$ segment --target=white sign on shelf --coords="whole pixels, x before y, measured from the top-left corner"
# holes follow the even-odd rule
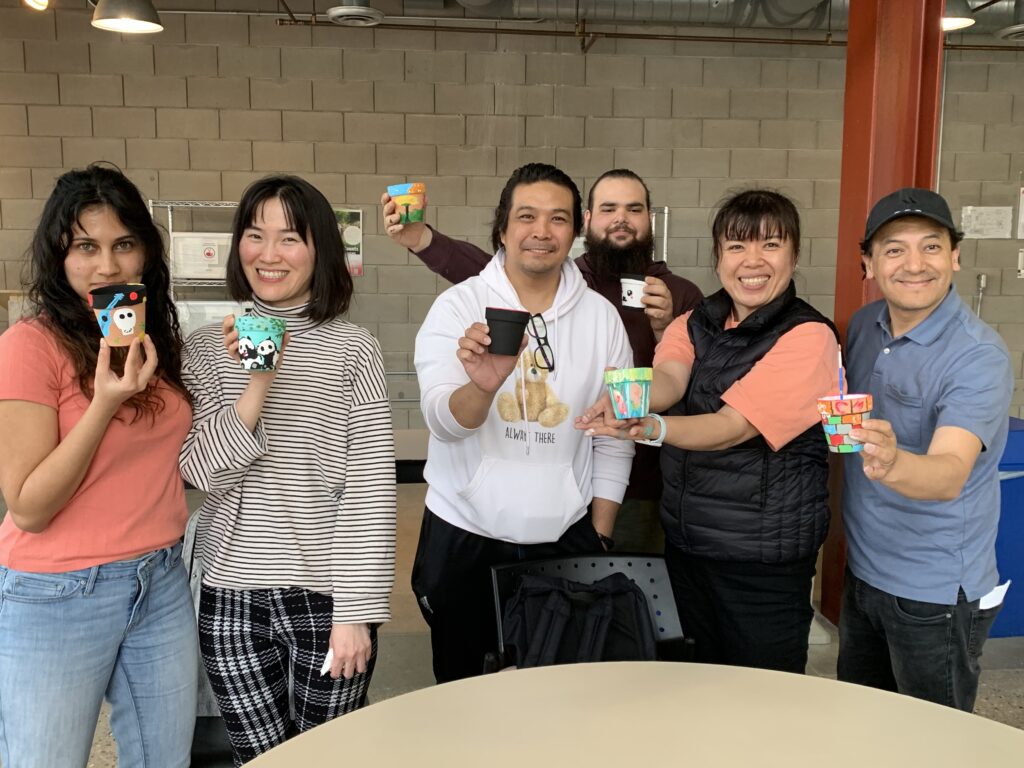
[[[176,232],[171,235],[170,251],[172,276],[176,278],[197,279],[224,279],[232,237],[230,233],[216,233]]]
[[[964,206],[962,210],[962,228],[966,238],[979,239],[1007,239],[1011,238],[1013,206]]]

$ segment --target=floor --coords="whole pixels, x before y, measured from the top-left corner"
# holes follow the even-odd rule
[[[379,660],[370,690],[370,701],[378,701],[431,685],[429,637],[409,587],[412,559],[417,539],[425,485],[399,485],[398,559],[392,621],[383,627],[379,639]],[[976,711],[979,715],[1024,729],[1024,638],[993,638],[986,644],[981,682]],[[819,618],[813,631],[807,673],[834,679],[838,645],[834,626]],[[89,766],[96,768],[113,768],[116,764],[116,748],[111,738],[105,712],[99,723]],[[211,767],[229,766],[230,762],[211,761],[202,764]]]

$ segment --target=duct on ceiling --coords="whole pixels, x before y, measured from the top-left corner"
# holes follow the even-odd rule
[[[833,30],[846,31],[850,3],[855,0],[456,0],[469,11],[466,17],[479,16],[573,22],[583,18],[588,21],[620,24],[645,23],[668,25],[703,25],[720,27]],[[976,14],[977,23],[969,29],[969,33],[994,32],[1013,25],[1015,0],[999,0]],[[974,7],[981,4],[978,0],[969,2]],[[1024,0],[1017,0],[1023,6]]]

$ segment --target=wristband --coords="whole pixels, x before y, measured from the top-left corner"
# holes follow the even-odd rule
[[[650,439],[638,440],[637,442],[647,445],[658,447],[660,447],[663,443],[667,433],[667,425],[661,415],[654,413],[653,413],[647,415],[656,420],[660,428],[659,436],[655,439]]]

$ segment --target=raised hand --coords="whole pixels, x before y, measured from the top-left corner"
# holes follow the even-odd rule
[[[228,355],[237,362],[240,362],[240,356],[238,350],[239,335],[234,326],[235,322],[235,318],[234,314],[229,314],[223,318],[222,325],[223,343]]]
[[[223,345],[229,356],[237,362],[241,363],[241,356],[239,350],[239,334],[235,327],[235,318],[234,314],[228,314],[222,322]],[[251,371],[254,375],[253,380],[260,380],[273,377],[281,367],[285,350],[290,341],[290,334],[286,331],[282,339],[281,347],[276,354],[274,362],[274,368],[270,370],[255,368]]]
[[[598,400],[575,419],[574,425],[576,429],[585,430],[588,436],[605,436],[625,440],[637,440],[650,439],[660,428],[653,419],[617,419],[609,392],[606,387]],[[606,371],[616,369],[609,367]]]
[[[488,326],[482,323],[474,323],[458,341],[457,355],[472,382],[480,389],[490,393],[496,392],[516,367],[519,355],[494,355],[489,352],[490,339]],[[520,355],[528,342],[525,333],[519,349]]]
[[[432,231],[422,222],[415,222],[401,223],[397,205],[386,191],[381,198],[383,224],[387,234],[394,242],[403,247],[414,252],[419,252],[428,246],[432,240]],[[424,200],[424,216],[426,211],[427,200],[425,195]]]
[[[666,283],[661,279],[648,275],[645,279],[644,293],[641,300],[644,305],[644,311],[657,338],[659,341],[665,329],[673,320],[673,304],[672,295]]]
[[[622,427],[628,422],[616,419],[613,405],[606,387],[602,394],[595,403],[585,410],[583,414],[575,418],[574,424],[577,429],[587,430],[596,426],[609,426],[617,429]],[[611,368],[607,370],[615,370]]]
[[[869,479],[879,481],[887,476],[896,462],[898,453],[897,444],[897,438],[890,422],[879,419],[866,419],[859,428],[852,431],[851,438],[864,444],[862,456],[864,473]]]
[[[117,410],[123,402],[147,388],[156,371],[158,364],[158,355],[152,339],[147,335],[143,339],[133,338],[125,362],[123,375],[119,376],[110,368],[110,348],[105,339],[101,339],[94,378],[94,402],[107,407],[111,413]]]
[[[641,419],[633,418],[622,420],[616,418],[609,395],[605,393],[597,402],[585,411],[583,415],[575,419],[575,428],[585,430],[586,436],[602,436],[611,437],[622,440],[639,440],[650,439],[656,436],[660,428],[656,421],[648,417]]]

